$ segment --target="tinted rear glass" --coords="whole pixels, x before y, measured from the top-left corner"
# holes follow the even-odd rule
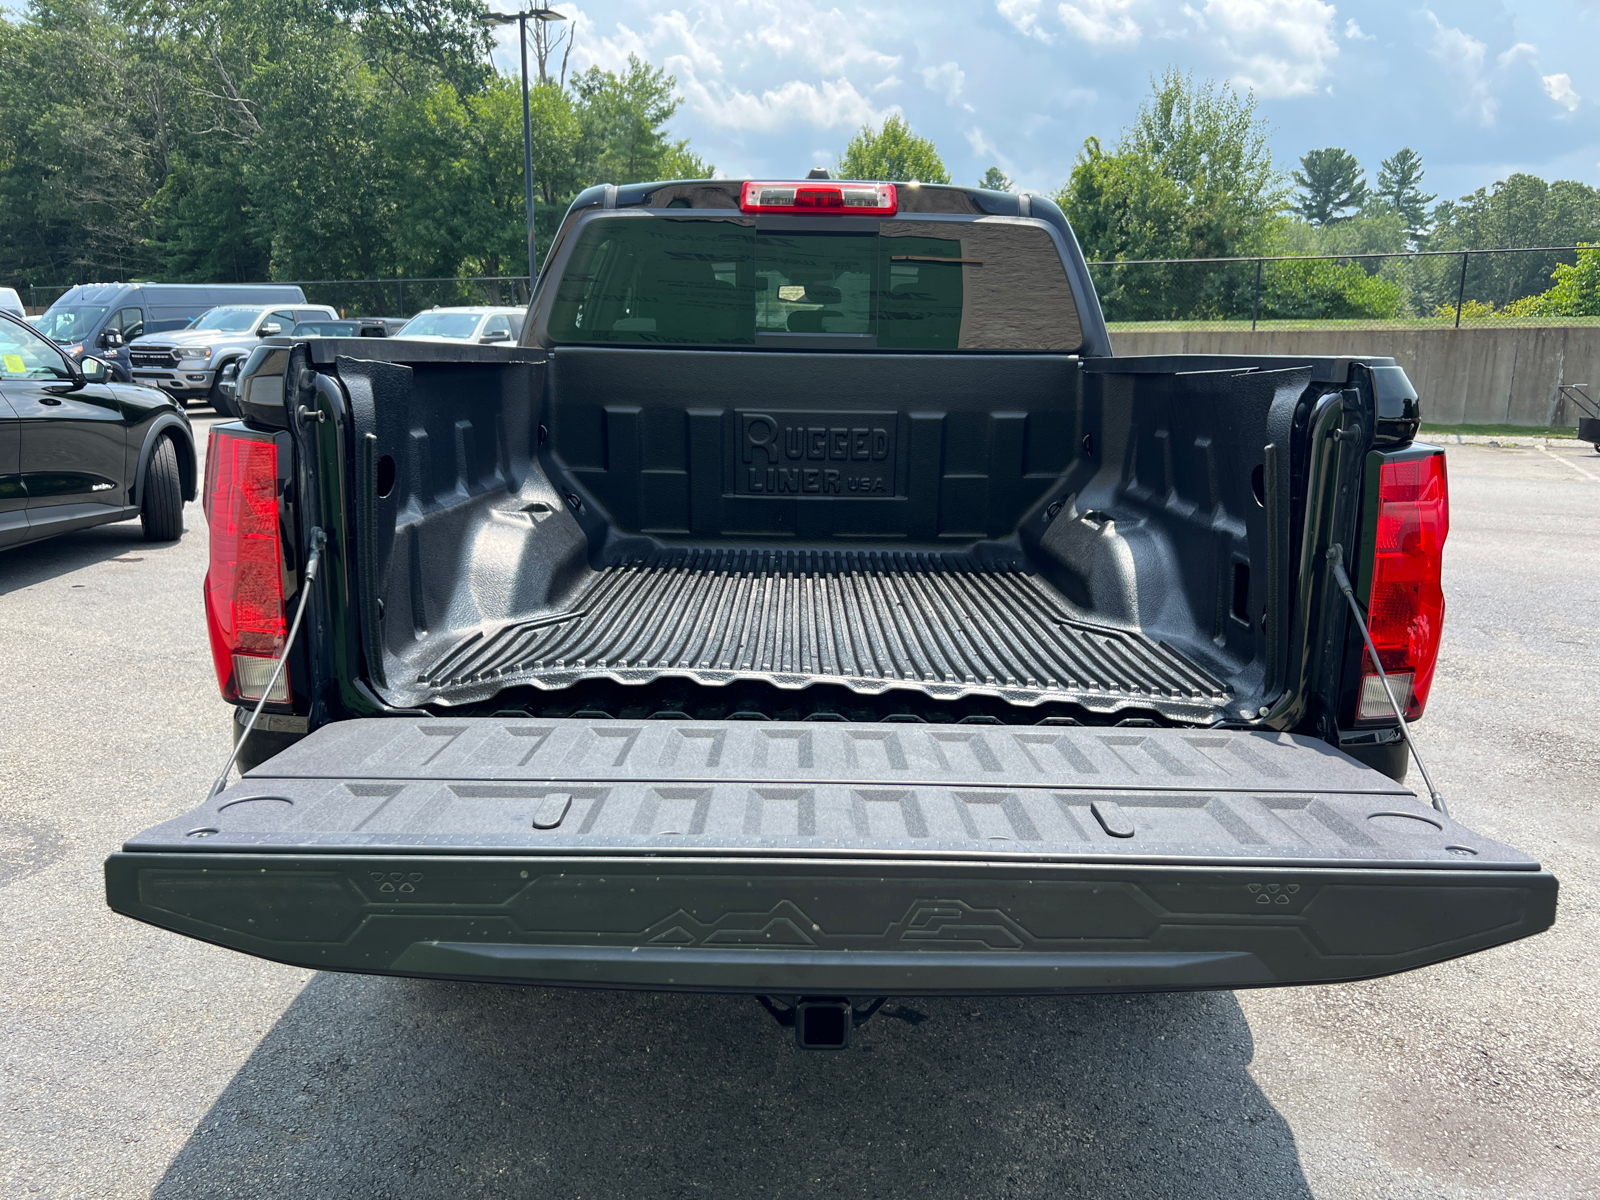
[[[750,219],[651,217],[600,218],[584,228],[557,288],[548,333],[558,343],[729,345],[779,344],[821,336],[865,349],[1076,351],[1083,342],[1079,320],[1059,254],[1045,229],[1016,222],[884,221],[876,231],[758,231]]]

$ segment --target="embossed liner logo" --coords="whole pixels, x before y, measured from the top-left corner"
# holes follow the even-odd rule
[[[762,496],[887,498],[896,495],[895,413],[743,412],[739,414],[739,461],[736,466],[736,494]]]

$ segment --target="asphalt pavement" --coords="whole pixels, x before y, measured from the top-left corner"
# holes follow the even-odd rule
[[[1452,529],[1446,552],[1447,619],[1441,666],[1419,737],[1457,818],[1542,859],[1563,884],[1557,927],[1537,938],[1396,978],[1333,987],[1105,998],[898,1001],[863,1027],[847,1054],[805,1054],[751,999],[553,991],[321,974],[269,964],[131,922],[104,907],[101,862],[127,836],[197,805],[229,749],[229,711],[218,701],[200,609],[206,528],[194,504],[180,544],[149,546],[135,521],[0,553],[0,1197],[123,1198],[778,1197],[1600,1197],[1600,854],[1595,795],[1600,766],[1600,458],[1586,446],[1510,448],[1451,446]]]

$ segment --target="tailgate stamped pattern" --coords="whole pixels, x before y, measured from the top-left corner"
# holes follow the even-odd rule
[[[1359,978],[1423,965],[1537,932],[1554,920],[1555,881],[1532,860],[1431,812],[1411,792],[1317,741],[1274,733],[1078,727],[994,727],[389,718],[330,725],[260,767],[194,812],[143,833],[107,862],[108,901],[119,911],[195,937],[310,968],[588,986],[831,994],[950,994],[1239,986]]]
[[[931,855],[987,860],[1146,858],[1307,865],[1339,863],[1528,866],[1530,861],[1430,814],[1409,790],[1314,740],[1281,734],[1225,731],[730,722],[708,728],[688,722],[532,721],[480,718],[455,721],[384,719],[331,725],[260,767],[197,812],[139,837],[131,846],[194,846],[189,831],[206,828],[206,848],[564,854],[660,853],[819,854],[835,857]],[[1373,821],[1410,810],[1422,819]],[[1467,858],[1448,848],[1466,843],[1479,852]]]

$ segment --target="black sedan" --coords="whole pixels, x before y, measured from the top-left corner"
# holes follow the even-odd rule
[[[182,505],[197,495],[196,456],[190,420],[169,397],[151,389],[113,382],[106,363],[90,356],[78,363],[24,322],[0,312],[0,549],[83,528],[140,517],[148,541],[173,541],[183,534]]]

